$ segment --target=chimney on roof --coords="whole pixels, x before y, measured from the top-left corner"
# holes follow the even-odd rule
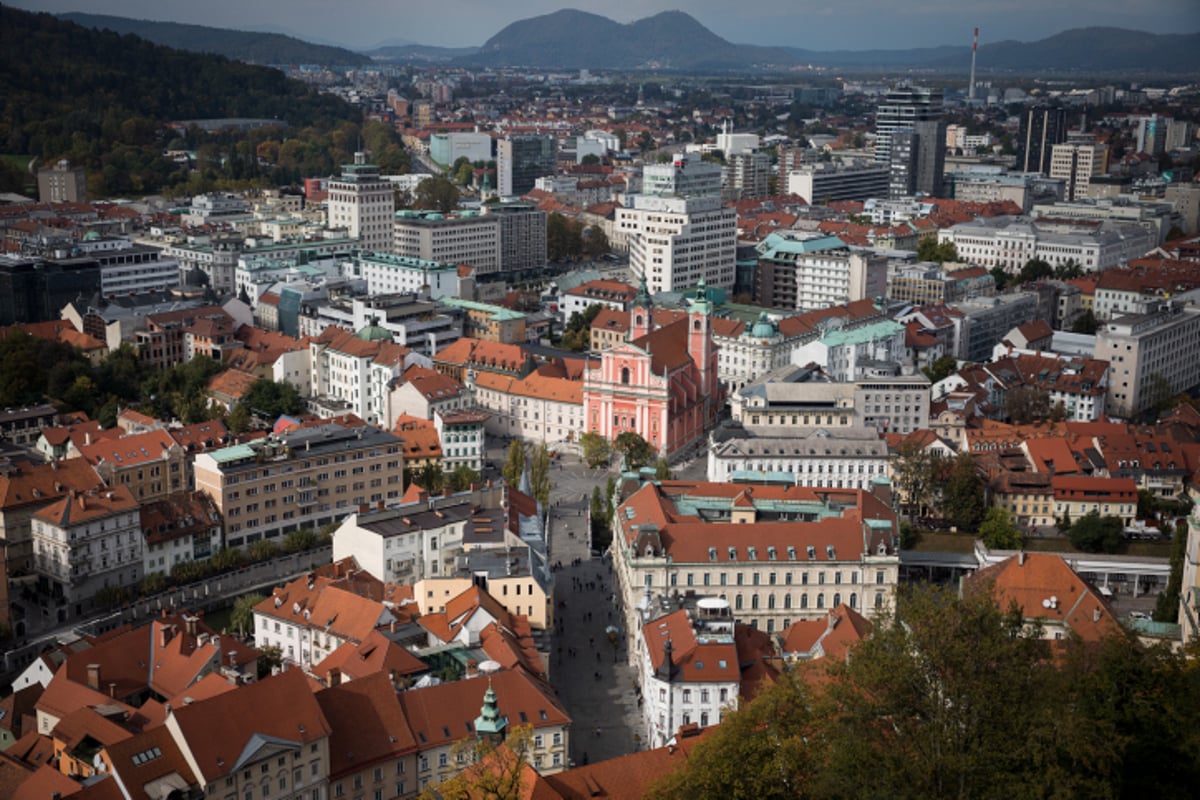
[[[85,433],[85,446],[90,446],[92,443],[92,436],[90,430]]]
[[[115,682],[109,682],[109,689],[110,697],[115,699],[115,689],[116,685]]]
[[[160,626],[160,648],[166,648],[171,640],[172,636],[173,636],[174,626],[164,624]]]
[[[331,667],[328,672],[328,687],[334,687],[339,686],[342,678],[340,669],[336,667]]]
[[[186,631],[189,636],[195,637],[197,634],[197,619],[193,616],[187,616],[185,619]]]
[[[1101,609],[1098,607],[1093,610],[1093,623],[1099,623],[1101,616]]]
[[[1025,551],[1021,550],[1018,554],[1018,560],[1019,566],[1023,566],[1025,562]]]
[[[87,664],[87,684],[91,689],[99,691],[100,681],[101,664]]]

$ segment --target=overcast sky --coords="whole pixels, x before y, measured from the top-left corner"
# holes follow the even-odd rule
[[[718,35],[737,43],[797,46],[816,50],[894,48],[969,43],[973,26],[981,27],[981,43],[1012,39],[1031,42],[1065,29],[1092,25],[1124,27],[1160,33],[1200,32],[1200,0],[865,0],[758,0],[745,6],[729,0],[610,0],[590,8],[623,24],[671,8],[686,11]],[[511,22],[573,6],[560,0],[264,0],[5,0],[18,7],[53,12],[76,11],[251,30],[276,30],[310,40],[363,48],[394,39],[441,46],[477,46]]]

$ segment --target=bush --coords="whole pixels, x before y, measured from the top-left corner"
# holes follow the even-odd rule
[[[1092,511],[1074,523],[1069,530],[1069,538],[1073,546],[1082,551],[1094,553],[1116,553],[1122,543],[1123,522],[1118,518],[1111,516],[1101,517],[1096,511]]]

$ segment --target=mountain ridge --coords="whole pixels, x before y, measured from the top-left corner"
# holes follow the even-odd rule
[[[61,19],[91,28],[135,35],[154,43],[185,51],[218,54],[235,60],[261,64],[310,64],[360,66],[370,63],[370,58],[361,53],[338,47],[309,42],[279,32],[250,31],[77,12],[55,15]]]

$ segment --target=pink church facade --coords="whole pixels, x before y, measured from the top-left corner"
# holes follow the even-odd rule
[[[584,374],[583,396],[585,428],[611,441],[624,431],[636,432],[663,455],[671,455],[703,439],[714,424],[722,401],[717,375],[717,352],[713,342],[709,303],[698,297],[686,317],[653,330],[649,304],[642,295],[631,311],[629,340],[602,352],[599,365],[591,366]]]

